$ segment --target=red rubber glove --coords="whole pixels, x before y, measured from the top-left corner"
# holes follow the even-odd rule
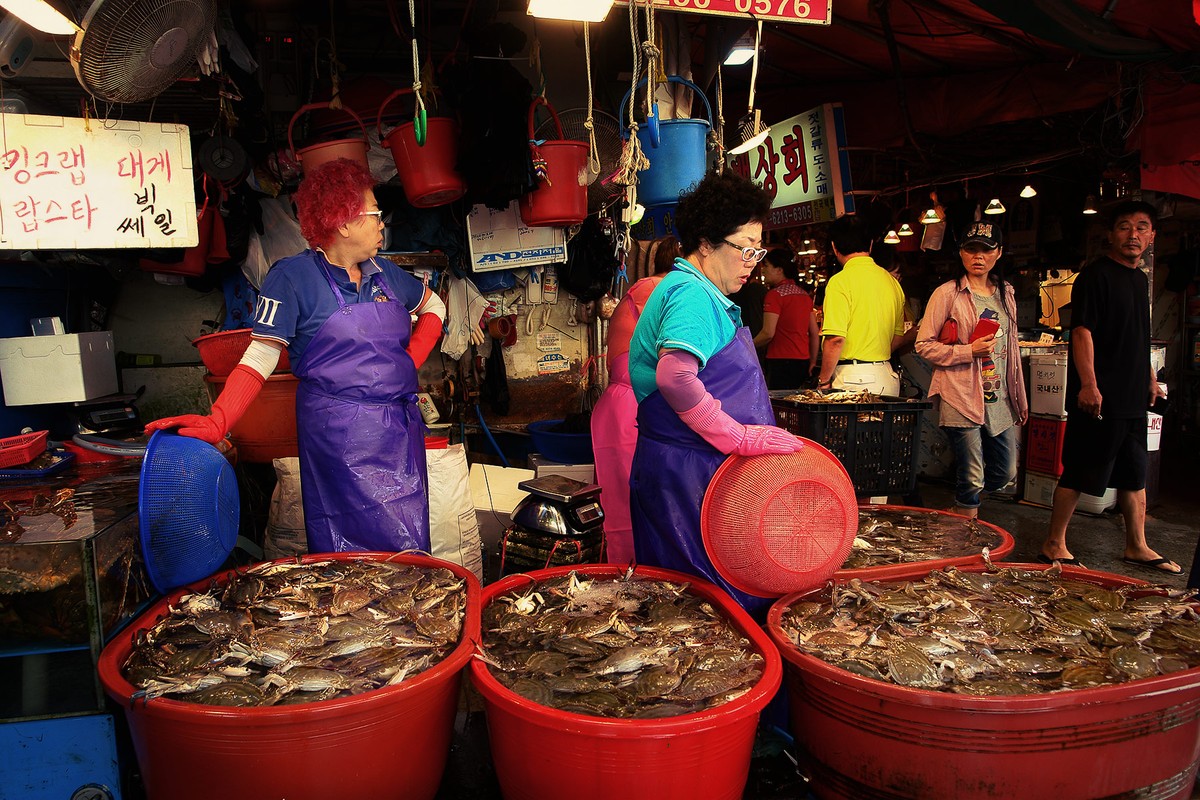
[[[721,409],[721,403],[706,392],[704,398],[693,408],[680,414],[681,420],[716,449],[722,453],[748,456],[773,453],[790,453],[803,449],[803,442],[792,434],[775,426],[759,425],[742,425]]]
[[[419,370],[442,335],[442,320],[435,313],[426,313],[419,316],[410,338],[410,342],[406,351]]]
[[[250,367],[239,364],[229,375],[224,388],[212,407],[211,415],[186,415],[164,418],[148,423],[143,430],[147,433],[178,427],[178,434],[203,440],[211,444],[217,444],[241,417],[260,391],[265,381],[264,377]]]

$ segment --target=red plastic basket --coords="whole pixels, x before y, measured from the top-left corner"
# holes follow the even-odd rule
[[[26,464],[32,461],[45,450],[48,436],[48,430],[36,432],[0,439],[0,468],[4,468]]]
[[[191,342],[197,349],[202,362],[211,374],[218,377],[227,377],[238,364],[251,341],[252,328],[244,328],[204,335],[195,339]],[[290,371],[290,362],[285,348],[275,369],[276,373]]]

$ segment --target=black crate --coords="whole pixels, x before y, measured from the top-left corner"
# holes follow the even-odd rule
[[[822,403],[791,401],[772,396],[772,406],[779,426],[798,436],[817,442],[832,452],[844,465],[852,480],[857,494],[870,496],[909,493],[915,488],[920,448],[921,414],[933,406],[930,401],[882,397],[878,403]]]

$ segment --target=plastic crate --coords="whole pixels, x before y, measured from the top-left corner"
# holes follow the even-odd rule
[[[772,405],[778,425],[792,433],[819,443],[838,457],[850,475],[857,495],[882,495],[907,493],[915,488],[920,449],[920,430],[923,412],[933,407],[930,401],[883,397],[872,403],[820,403],[791,401],[772,396]]]
[[[12,467],[29,463],[46,450],[48,431],[44,430],[36,432],[0,439],[0,468]]]

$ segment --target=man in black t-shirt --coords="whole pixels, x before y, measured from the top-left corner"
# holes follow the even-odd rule
[[[1110,255],[1093,261],[1077,275],[1071,293],[1072,314],[1066,404],[1068,415],[1063,447],[1063,472],[1055,491],[1049,531],[1038,560],[1076,564],[1066,545],[1067,526],[1082,492],[1102,496],[1108,487],[1115,487],[1127,531],[1123,561],[1168,574],[1181,574],[1180,566],[1151,549],[1145,541],[1145,482],[1147,459],[1147,410],[1162,393],[1150,363],[1150,322],[1147,278],[1138,265],[1142,255],[1154,240],[1155,208],[1141,201],[1126,201],[1114,208],[1109,233]]]

